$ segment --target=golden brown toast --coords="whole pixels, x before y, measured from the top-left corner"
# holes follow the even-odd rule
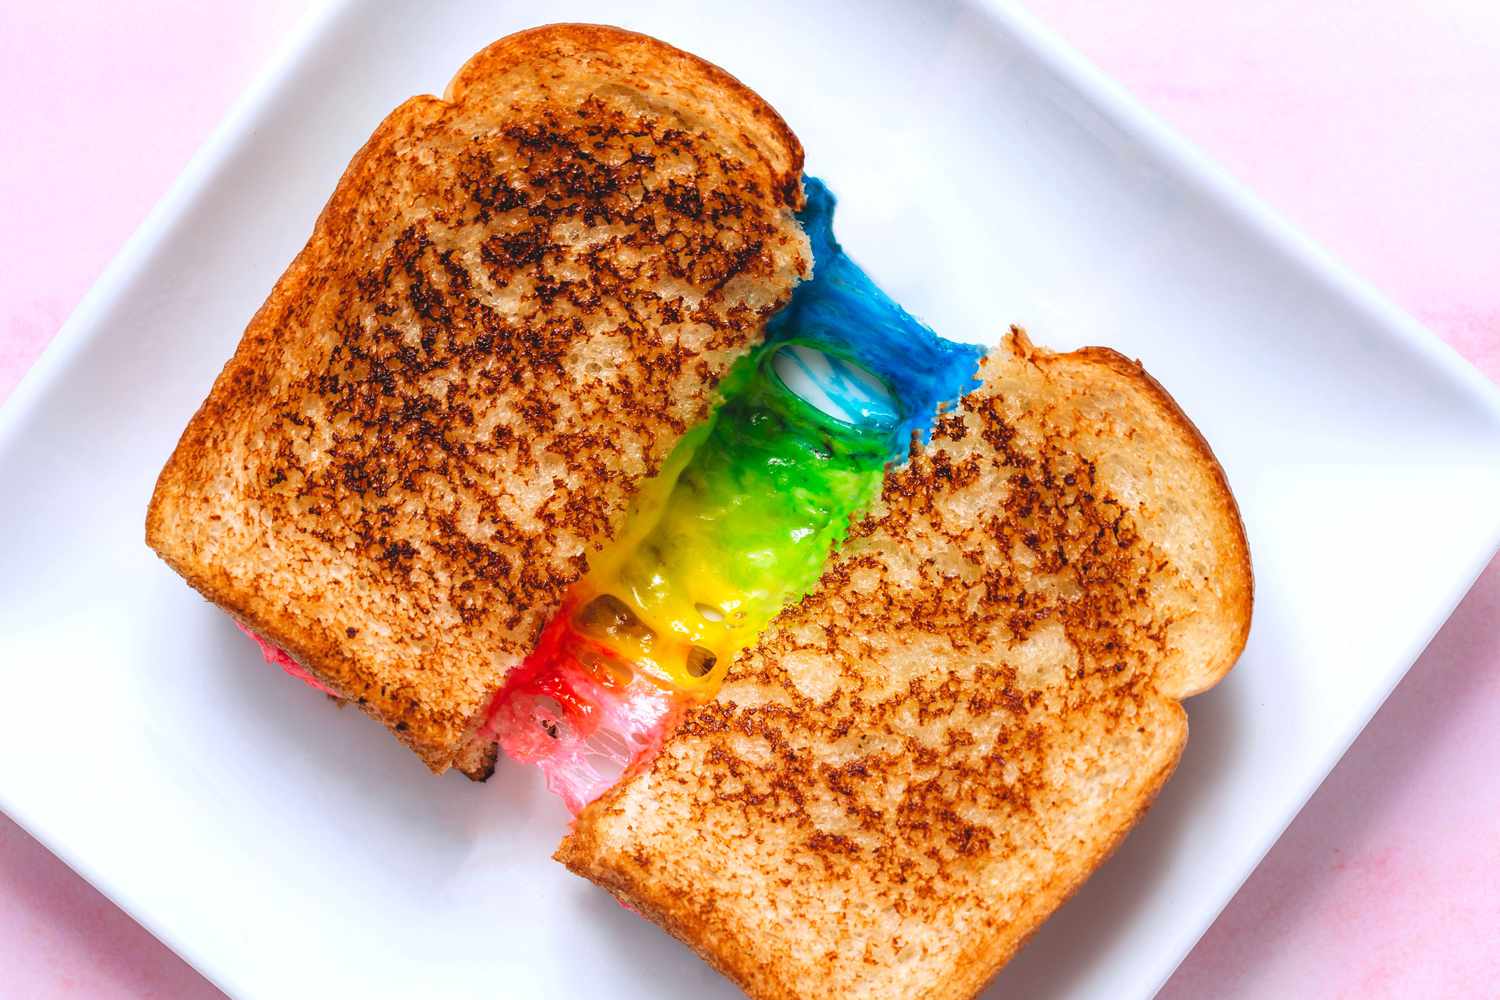
[[[707,415],[717,380],[761,336],[763,322],[811,270],[811,253],[793,214],[801,202],[801,145],[772,108],[727,73],[657,40],[612,28],[558,24],[512,35],[476,54],[453,79],[445,99],[417,96],[392,112],[353,159],[303,248],[260,309],[161,474],[147,517],[147,542],[200,593],[287,651],[316,678],[390,727],[437,772],[453,764],[483,775],[494,748],[467,745],[488,695],[526,653],[566,587],[584,572],[588,554],[614,531],[641,479],[653,474],[681,432]]]
[[[584,810],[556,857],[676,935],[756,998],[958,998],[976,995],[1030,934],[1106,858],[1147,807],[1177,762],[1188,733],[1180,700],[1211,686],[1229,670],[1246,640],[1252,605],[1251,566],[1238,510],[1213,453],[1165,391],[1136,364],[1103,348],[1058,355],[1035,348],[1016,330],[981,368],[985,385],[940,421],[931,443],[888,480],[880,505],[857,529],[814,593],[782,616],[755,650],[737,663],[717,700],[692,714],[656,758]]]

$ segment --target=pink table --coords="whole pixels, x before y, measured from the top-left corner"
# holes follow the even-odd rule
[[[1112,5],[1094,0],[1032,0],[1032,9],[1159,112],[1494,378],[1500,375],[1500,6],[1490,0],[1265,0],[1255,4],[1167,0]],[[1371,726],[1169,984],[1166,997],[1462,997],[1500,995],[1500,621],[1499,560],[1484,576]],[[5,395],[302,10],[300,0],[263,0],[244,9],[180,0],[112,4],[59,0],[0,7],[0,89],[10,96],[0,187],[6,218],[0,273],[0,397]],[[0,995],[211,998],[215,990],[7,820],[0,818]]]

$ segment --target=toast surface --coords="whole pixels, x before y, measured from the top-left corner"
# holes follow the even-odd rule
[[[980,369],[985,385],[939,422],[930,444],[888,479],[879,507],[859,525],[812,595],[780,617],[758,647],[737,662],[717,700],[692,714],[657,756],[586,809],[555,856],[677,936],[755,997],[955,998],[976,995],[1033,931],[1119,843],[1174,768],[1188,734],[1180,699],[1211,686],[1232,666],[1248,634],[1253,588],[1248,552],[1236,505],[1211,451],[1168,395],[1137,365],[1108,350],[1046,353],[1016,330]]]
[[[200,593],[288,652],[320,681],[393,729],[436,772],[454,763],[481,774],[493,759],[485,748],[466,746],[489,694],[530,648],[565,588],[584,573],[588,554],[616,529],[640,481],[653,474],[682,431],[708,415],[718,377],[760,338],[764,321],[811,270],[811,254],[793,213],[801,204],[801,146],[770,106],[720,69],[654,39],[598,25],[557,25],[508,36],[477,54],[455,75],[445,98],[414,97],[389,114],[349,165],[308,240],[260,309],[161,474],[147,517],[147,542]]]

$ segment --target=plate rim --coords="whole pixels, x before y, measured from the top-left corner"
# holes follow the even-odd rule
[[[989,17],[1028,54],[1170,169],[1174,181],[1192,186],[1268,247],[1370,319],[1371,325],[1417,353],[1475,405],[1500,421],[1500,388],[1454,349],[1269,205],[1014,0],[966,0],[972,11]],[[112,259],[0,406],[0,451],[5,448],[102,328],[98,321],[140,275],[187,214],[217,180],[224,166],[254,134],[253,126],[300,63],[318,48],[339,21],[369,5],[370,0],[318,0],[297,22]],[[1322,784],[1413,665],[1500,548],[1500,512],[1492,528],[1441,603],[1442,610],[1394,659],[1359,704],[1358,724],[1350,726],[1301,791],[1296,808],[1266,830],[1254,852],[1255,861],[1190,938],[1152,990],[1163,986]],[[42,828],[0,785],[0,811],[224,993],[233,995],[234,972],[197,947],[191,938],[166,928],[145,903],[116,888],[111,877],[69,847],[65,833]]]
[[[1015,0],[974,0],[1031,51],[1045,66],[1075,88],[1080,95],[1181,174],[1181,179],[1198,186],[1212,201],[1233,213],[1236,221],[1266,241],[1267,245],[1369,316],[1385,332],[1416,351],[1466,392],[1477,406],[1500,418],[1500,386],[1461,356],[1458,351],[1317,242],[1144,104]],[[1254,860],[1208,918],[1193,930],[1186,946],[1153,985],[1152,996],[1161,990],[1313,797],[1414,665],[1500,549],[1500,514],[1498,510],[1488,535],[1440,604],[1442,611],[1392,660],[1393,666],[1369,686],[1356,714],[1358,724],[1349,728],[1299,792],[1296,807],[1266,830],[1254,852]]]

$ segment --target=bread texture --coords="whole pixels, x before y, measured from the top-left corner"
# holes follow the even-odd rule
[[[1104,348],[1051,354],[1016,331],[982,365],[983,386],[939,422],[933,440],[888,480],[877,509],[859,525],[812,595],[783,615],[753,651],[736,663],[717,700],[691,714],[657,756],[584,810],[556,857],[676,935],[755,998],[958,998],[976,995],[1042,921],[1110,854],[1170,776],[1188,737],[1181,699],[1210,687],[1230,669],[1248,636],[1253,587],[1247,544],[1235,501],[1212,451],[1169,396],[1138,364]]]
[[[256,315],[162,471],[147,516],[147,543],[204,596],[286,651],[317,679],[388,726],[436,772],[455,763],[477,777],[493,766],[493,747],[468,745],[490,694],[524,656],[591,554],[616,530],[641,480],[653,474],[680,434],[708,414],[719,377],[761,337],[763,324],[811,269],[811,252],[793,214],[801,206],[802,147],[767,103],[719,68],[649,37],[595,25],[555,25],[508,36],[478,53],[455,76],[444,98],[415,97],[390,113],[350,163],[307,242]]]

